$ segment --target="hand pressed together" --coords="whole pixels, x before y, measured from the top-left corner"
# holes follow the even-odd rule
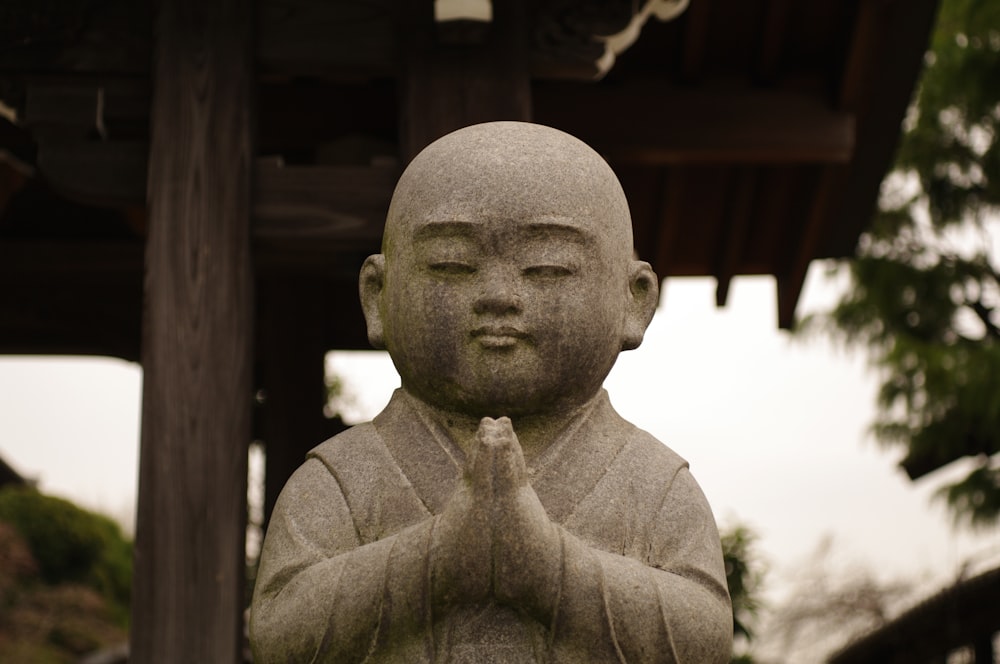
[[[433,571],[435,595],[442,605],[453,606],[490,599],[521,608],[545,618],[553,611],[562,561],[561,529],[550,520],[528,480],[528,472],[520,444],[507,416],[495,420],[487,417],[481,420],[464,474],[434,528]]]

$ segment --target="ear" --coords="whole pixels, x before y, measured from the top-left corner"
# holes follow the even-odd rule
[[[659,281],[648,263],[641,261],[632,261],[629,270],[629,297],[627,306],[622,346],[622,350],[630,350],[636,348],[641,344],[646,329],[652,318],[658,303],[659,291]]]
[[[385,273],[385,257],[382,253],[367,257],[360,271],[359,284],[360,299],[367,326],[367,333],[370,344],[377,349],[384,349],[384,343],[383,324],[380,304],[384,285]]]

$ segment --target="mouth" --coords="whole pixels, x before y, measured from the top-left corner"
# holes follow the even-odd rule
[[[471,334],[473,338],[477,340],[479,344],[487,348],[499,349],[512,347],[522,340],[528,339],[529,335],[525,332],[516,327],[508,326],[485,325],[474,329]]]

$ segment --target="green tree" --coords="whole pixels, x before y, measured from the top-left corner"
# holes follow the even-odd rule
[[[764,575],[764,567],[754,548],[757,539],[755,534],[745,526],[737,525],[722,533],[721,537],[726,576],[733,607],[734,647],[733,664],[751,664],[755,660],[749,653],[749,647],[755,633],[754,629],[761,606],[760,594]]]
[[[981,0],[943,0],[917,95],[906,120],[894,170],[883,183],[882,204],[871,229],[861,237],[856,257],[851,264],[852,286],[830,315],[831,329],[849,343],[867,346],[883,376],[874,431],[879,441],[907,448],[903,466],[914,479],[961,457],[973,457],[977,465],[965,478],[940,490],[956,519],[974,525],[993,524],[1000,515],[1000,328],[1000,270],[997,265],[1000,242],[997,213],[1000,202],[1000,2]]]

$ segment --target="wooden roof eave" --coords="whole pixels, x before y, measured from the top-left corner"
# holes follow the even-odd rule
[[[1000,629],[1000,604],[996,601],[1000,593],[1000,569],[995,569],[969,579],[959,580],[955,584],[908,610],[885,625],[851,643],[829,657],[828,664],[895,664],[940,661],[953,650],[973,643],[982,638],[989,638]]]

